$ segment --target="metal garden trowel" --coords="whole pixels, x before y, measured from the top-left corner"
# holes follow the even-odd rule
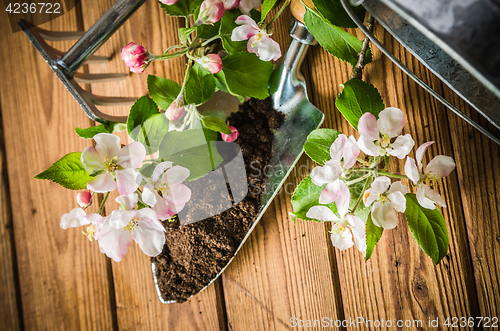
[[[289,30],[290,36],[293,38],[280,66],[273,73],[270,83],[270,89],[272,93],[272,103],[274,109],[285,114],[285,121],[275,133],[272,150],[273,155],[270,160],[266,188],[262,195],[260,212],[237,249],[234,256],[218,274],[200,292],[206,288],[218,278],[243,245],[271,203],[273,199],[280,191],[282,185],[303,153],[303,147],[309,134],[320,126],[324,118],[324,114],[315,107],[308,99],[306,85],[300,68],[309,46],[317,43],[303,23],[294,19]],[[199,110],[201,112],[220,109],[226,109],[227,116],[232,111],[237,111],[238,101],[227,95],[216,96]],[[235,170],[234,166],[230,170],[226,165],[225,174],[226,182],[220,187],[230,186],[234,199],[233,204],[237,203],[243,199],[244,195],[239,191],[235,193],[234,187],[243,187],[230,178],[238,178],[244,181],[244,186],[247,191],[246,176],[231,176],[230,171]],[[176,301],[165,301],[162,297],[157,281],[155,264],[151,263],[159,298],[162,303],[175,303]],[[241,152],[230,162],[240,164],[239,169],[245,169],[237,159]],[[295,17],[301,17],[300,13],[292,6],[292,12]],[[220,212],[231,207],[231,203],[218,211]],[[178,215],[182,225],[182,215]]]

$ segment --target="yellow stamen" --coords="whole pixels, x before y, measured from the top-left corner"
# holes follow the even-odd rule
[[[138,226],[138,221],[141,219],[134,217],[128,224],[127,226],[122,229],[127,230],[131,233],[133,233],[135,229],[136,226]]]
[[[91,224],[87,226],[86,229],[87,232],[83,231],[82,232],[88,239],[89,241],[93,241],[91,240],[95,239],[94,232],[95,234],[95,229],[96,229],[94,224]]]

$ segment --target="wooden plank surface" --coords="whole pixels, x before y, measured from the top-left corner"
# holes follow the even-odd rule
[[[364,317],[374,320],[421,320],[425,323],[431,318],[486,316],[500,316],[500,211],[498,207],[500,200],[500,149],[442,106],[375,50],[374,61],[365,68],[365,79],[379,89],[386,105],[402,108],[406,116],[405,132],[411,133],[417,145],[430,140],[436,140],[424,162],[438,154],[451,155],[458,167],[443,183],[440,190],[449,207],[443,210],[450,239],[449,253],[437,267],[421,252],[401,217],[397,229],[385,232],[370,261],[366,263],[355,249],[344,252],[332,248],[328,235],[329,225],[300,221],[295,226],[287,217],[291,209],[289,193],[314,164],[306,157],[302,157],[286,184],[286,191],[280,193],[220,281],[184,304],[162,305],[157,297],[148,258],[133,244],[123,262],[114,263],[101,254],[96,243],[89,243],[79,230],[62,230],[59,226],[59,217],[76,206],[74,194],[52,183],[32,178],[66,153],[81,150],[91,142],[78,138],[73,131],[74,126],[89,127],[91,123],[22,33],[13,34],[3,11],[0,16],[2,42],[0,69],[5,78],[0,85],[0,107],[2,114],[5,157],[0,152],[0,198],[0,252],[1,256],[0,319],[5,329],[54,330],[100,329],[105,330],[291,330],[290,318],[305,319],[344,319]],[[148,2],[99,50],[98,55],[113,55],[109,64],[94,64],[85,69],[92,73],[129,72],[120,57],[121,48],[130,41],[140,43],[157,55],[177,41],[177,29],[183,22],[166,16],[155,1]],[[335,59],[319,47],[311,47],[304,66],[311,101],[326,114],[324,126],[348,133],[354,132],[334,107],[334,99],[349,76],[350,66]],[[138,96],[147,94],[147,73],[181,81],[185,69],[183,59],[152,64],[143,75],[130,74],[126,81],[92,85],[91,92],[109,96]],[[87,29],[113,4],[112,0],[83,2],[82,6],[42,27],[53,30]],[[447,88],[377,25],[375,32],[378,38],[418,75],[461,109],[470,112],[469,107]],[[287,30],[291,17],[287,10],[276,23],[274,38],[279,41],[284,54],[289,41]],[[126,114],[130,107],[112,107],[105,110],[113,114]],[[403,172],[403,162],[396,163],[391,170]],[[65,50],[72,42],[53,43]],[[110,196],[108,211],[116,205]]]
[[[202,293],[182,304],[163,305],[159,300],[153,280],[150,258],[143,253],[136,244],[132,244],[128,253],[121,262],[112,264],[118,326],[120,330],[212,330],[219,329],[219,314],[220,304],[217,300],[214,284]],[[155,61],[143,74],[133,74],[120,58],[121,48],[132,41],[141,44],[154,54],[163,54],[167,47],[180,43],[177,36],[177,31],[183,19],[168,17],[155,1],[148,1],[98,50],[97,55],[113,56],[108,64],[89,64],[89,73],[107,73],[111,72],[130,73],[126,80],[118,82],[95,84],[91,85],[91,91],[96,94],[110,96],[131,96],[136,97],[148,94],[146,81],[148,73],[181,82],[184,76],[185,66],[185,58],[181,57],[168,61]],[[86,30],[115,2],[112,0],[98,2],[95,6],[82,6],[82,12]],[[127,115],[131,106],[101,107],[101,110],[113,115]],[[108,214],[118,206],[115,200],[117,192],[110,195],[105,208]],[[123,143],[127,143],[127,133],[119,134]]]
[[[361,254],[354,250],[337,253],[346,319],[362,317],[374,320],[391,320],[394,324],[398,320],[421,320],[425,323],[430,318],[452,316],[478,316],[477,295],[475,290],[467,240],[467,235],[458,182],[458,172],[453,172],[443,183],[440,191],[444,196],[449,207],[443,210],[450,237],[450,252],[440,265],[435,267],[432,262],[420,249],[412,237],[402,216],[395,230],[385,231],[370,261],[365,263]],[[399,107],[404,111],[406,120],[404,132],[411,133],[417,146],[431,139],[437,141],[429,151],[434,154],[454,155],[445,109],[407,77],[376,49],[373,63],[368,64],[365,70],[365,79],[379,89],[386,106]],[[322,49],[316,48],[312,53],[311,69],[313,85],[313,99],[317,106],[327,114],[326,126],[351,134],[355,132],[335,109],[332,97],[341,91],[340,85],[348,79],[350,66],[333,58]],[[438,80],[433,76],[377,24],[375,31],[376,36],[411,69],[440,90],[441,86]],[[402,161],[392,166],[392,170],[404,173]],[[457,158],[456,163],[464,162]]]
[[[1,83],[1,103],[10,190],[10,198],[21,293],[22,307],[25,328],[31,330],[72,330],[83,329],[112,330],[112,313],[110,303],[107,262],[100,252],[97,245],[89,242],[79,229],[63,231],[59,225],[61,215],[76,207],[75,194],[53,183],[34,179],[35,174],[44,170],[66,153],[83,150],[85,144],[73,131],[74,126],[87,126],[90,122],[22,32],[13,34],[7,21],[7,14],[3,11],[0,15],[2,42],[0,70],[8,79],[8,83]],[[78,12],[74,10],[41,27],[53,30],[77,30]],[[58,43],[61,50],[69,47],[71,42]]]
[[[20,295],[16,256],[14,241],[14,232],[12,220],[9,191],[9,184],[8,180],[6,158],[3,138],[4,136],[0,116],[0,256],[2,256],[0,263],[0,320],[6,330],[21,330],[23,325],[21,303],[19,299]]]
[[[336,319],[343,319],[343,309],[335,265],[331,265],[328,252],[331,244],[326,236],[323,224],[314,222],[308,223],[300,221],[295,225],[288,219],[288,213],[292,211],[290,200],[293,189],[298,183],[299,171],[303,177],[312,163],[305,155],[296,166],[293,173],[284,185],[285,189],[275,198],[274,204],[270,207],[238,254],[234,261],[223,274],[223,281],[229,325],[230,330],[291,330],[291,318],[303,319],[324,316]],[[280,43],[283,55],[287,49],[290,39],[287,28],[292,20],[288,11],[278,19],[273,37]],[[241,313],[244,306],[246,313]]]

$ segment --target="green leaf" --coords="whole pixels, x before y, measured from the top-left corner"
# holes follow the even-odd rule
[[[275,5],[277,1],[278,0],[264,0],[262,7],[262,13],[261,11],[262,19],[264,21],[269,11],[272,10]]]
[[[192,27],[190,28],[179,28],[178,33],[179,38],[182,44],[185,44],[192,32],[193,32],[198,29],[196,28],[198,27]]]
[[[439,209],[437,208],[433,210],[424,208],[419,205],[415,194],[406,194],[406,209],[405,214],[408,225],[414,238],[422,249],[433,261],[436,265],[442,260],[447,253],[449,245],[449,241],[446,226],[445,220]]]
[[[167,118],[162,114],[159,113],[151,117],[150,117],[142,123],[133,129],[129,134],[132,139],[141,143],[145,146],[147,155],[153,154],[158,151],[160,144],[165,136],[168,132],[169,126],[169,122]]]
[[[269,62],[262,61],[254,54],[246,52],[242,52],[226,56],[222,61],[223,63],[222,73],[223,72],[228,89],[233,94],[252,97],[260,99],[266,99],[269,95],[268,84],[274,66]]]
[[[313,183],[311,179],[310,174],[301,181],[301,182],[296,188],[292,196],[291,202],[293,209],[293,216],[300,219],[310,221],[314,221],[321,222],[321,221],[305,216],[311,207],[319,205],[319,197],[325,186],[319,186]],[[330,204],[326,205],[326,207],[330,208],[334,213],[338,213],[334,202]]]
[[[217,134],[214,135],[213,131],[205,129],[194,129],[183,131],[171,131],[166,135],[161,143],[159,151],[159,157],[164,161],[170,161],[177,165],[180,165],[189,169],[190,171],[189,181],[202,177],[214,169],[222,162],[222,158],[217,151],[215,147],[209,144],[211,140],[217,139]]]
[[[104,125],[95,125],[97,126],[93,126],[86,129],[79,128],[75,128],[75,132],[82,138],[88,139],[92,139],[96,134],[103,133],[112,133],[112,131],[109,131],[107,127]]]
[[[35,176],[36,179],[43,179],[50,180],[68,189],[73,190],[85,189],[87,184],[92,178],[86,170],[80,160],[81,156],[81,152],[77,152],[73,153],[70,153],[64,156],[53,164],[50,168]]]
[[[159,1],[160,6],[164,9],[167,14],[171,16],[186,16],[194,14],[197,7],[199,7],[203,1],[204,0],[180,0],[182,1],[178,1],[176,4],[170,5],[166,5]]]
[[[352,20],[347,13],[341,4],[340,0],[312,0],[313,3],[316,9],[327,21],[333,25],[346,28],[357,28],[357,26]],[[351,6],[351,7],[358,18],[362,21],[364,20],[365,10],[363,6]]]
[[[181,85],[169,79],[156,76],[152,75],[148,75],[147,82],[148,90],[151,97],[158,106],[163,109],[167,109],[173,101],[177,98],[181,91]]]
[[[366,224],[366,241],[367,245],[365,257],[365,261],[368,261],[372,254],[375,246],[381,237],[384,229],[375,225],[372,220],[371,215],[369,215]]]
[[[311,10],[307,8],[304,17],[305,24],[311,33],[318,41],[321,46],[326,49],[329,53],[338,58],[349,63],[353,66],[358,62],[358,54],[362,46],[362,41],[345,31],[341,28],[333,25],[325,21]],[[368,48],[365,59],[365,63],[371,62],[371,52]]]
[[[184,96],[184,100],[186,104],[193,104],[198,105],[202,104],[210,99],[213,95],[215,91],[216,82],[214,76],[209,71],[205,69],[199,64],[195,63],[189,72],[187,80],[185,84]]]
[[[218,21],[212,25],[210,24],[203,24],[198,26],[197,29],[197,36],[198,38],[207,40],[217,35],[219,32],[221,21]]]
[[[220,29],[219,31],[224,48],[228,54],[231,54],[239,52],[246,51],[247,47],[247,41],[232,41],[231,38],[232,31],[238,26],[235,21],[242,13],[238,9],[234,9],[230,11],[226,11],[224,15],[220,21]]]
[[[127,121],[127,130],[129,134],[136,128],[141,126],[146,120],[155,115],[159,114],[159,110],[154,101],[147,97],[143,96],[136,101],[132,107],[129,114]]]
[[[231,131],[227,125],[224,121],[214,116],[203,116],[202,121],[203,125],[207,128],[213,131],[218,132],[222,132],[226,134],[231,134]]]
[[[353,79],[346,82],[342,91],[336,98],[336,106],[349,123],[351,124],[353,128],[357,130],[357,125],[360,118],[364,113],[368,112],[374,115],[378,118],[378,115],[385,107],[384,103],[377,89],[373,85],[358,79]]]
[[[316,129],[309,134],[306,142],[304,146],[304,150],[309,157],[318,164],[323,165],[329,160],[331,159],[330,154],[330,148],[333,143],[340,133],[338,131],[331,129]]]
[[[151,177],[153,174],[155,167],[156,169],[157,164],[155,163],[145,163],[139,170],[143,177]]]

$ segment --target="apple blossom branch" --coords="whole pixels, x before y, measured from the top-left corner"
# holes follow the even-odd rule
[[[353,68],[350,75],[350,79],[362,79],[362,72],[365,66],[365,59],[369,44],[369,38],[365,36],[359,54],[358,52],[359,57],[358,60],[356,64]],[[375,21],[373,17],[369,12],[367,16],[366,26],[369,31],[373,33],[374,25]]]

